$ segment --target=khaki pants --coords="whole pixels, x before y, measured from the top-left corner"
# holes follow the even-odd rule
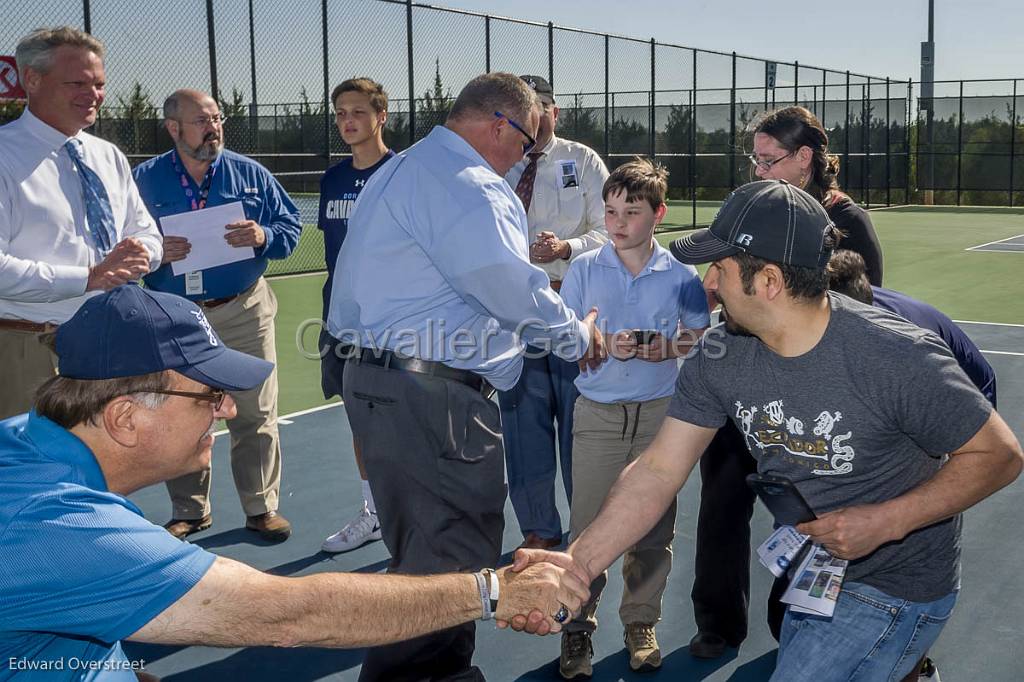
[[[35,390],[45,381],[56,374],[57,362],[56,356],[41,340],[53,333],[39,333],[6,329],[0,329],[0,411],[0,420],[27,412],[32,408]]]
[[[642,402],[608,404],[596,402],[581,396],[576,401],[573,426],[574,436],[572,472],[573,479],[570,530],[573,541],[594,520],[612,486],[623,469],[640,455],[653,440],[666,413],[671,397]],[[623,565],[624,588],[619,613],[623,625],[638,623],[654,624],[660,620],[663,594],[671,567],[676,505],[674,500],[671,506],[647,535],[625,553]],[[601,593],[608,579],[604,572],[592,582],[590,599],[575,619],[566,626],[567,631],[594,631],[597,626],[596,612]]]
[[[230,393],[237,404],[237,417],[227,422],[231,437],[231,463],[236,489],[246,516],[253,516],[277,509],[279,500],[281,457],[277,420],[278,386],[276,364],[274,320],[277,310],[277,299],[262,276],[252,287],[230,302],[214,308],[204,309],[207,318],[227,347],[273,362],[276,367],[261,386],[251,390]],[[211,485],[211,469],[207,469],[166,482],[173,505],[173,519],[198,519],[210,512],[209,494]]]

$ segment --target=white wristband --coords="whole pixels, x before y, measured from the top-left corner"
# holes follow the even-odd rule
[[[493,614],[490,608],[490,597],[486,578],[483,571],[473,574],[477,584],[481,601],[481,620],[489,620],[493,618]]]

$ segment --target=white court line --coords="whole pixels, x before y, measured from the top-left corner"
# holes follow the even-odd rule
[[[960,324],[967,324],[984,325],[1013,327],[1024,328],[1024,324],[1007,323],[1003,323],[980,321],[954,320],[955,323]]]
[[[280,416],[279,418],[279,422],[286,423],[292,418],[333,408],[338,407],[343,405],[343,400],[335,403],[331,403],[312,408],[307,409]],[[217,436],[227,435],[229,431],[225,429],[216,432],[212,435]]]
[[[979,245],[973,246],[964,250],[966,251],[975,250],[983,248],[983,247],[1004,242],[1010,241],[1024,236],[1023,234],[1011,237],[993,241]]]
[[[996,350],[981,350],[982,353],[987,354],[993,354],[1000,355],[1013,356],[1024,357],[1024,352],[994,351]]]

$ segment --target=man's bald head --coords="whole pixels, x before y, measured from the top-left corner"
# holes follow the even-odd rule
[[[216,106],[215,100],[208,93],[194,89],[179,89],[166,98],[163,104],[163,115],[164,119],[172,119],[177,120],[180,116],[184,104],[191,104],[201,108],[211,103]]]

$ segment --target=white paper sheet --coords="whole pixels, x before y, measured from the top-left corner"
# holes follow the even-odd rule
[[[775,577],[782,577],[809,537],[796,531],[793,526],[781,526],[756,550],[760,561]]]
[[[832,557],[822,546],[815,544],[806,555],[795,573],[792,581],[780,601],[789,604],[794,611],[832,617],[849,561]]]
[[[175,276],[256,257],[253,247],[234,247],[228,244],[225,239],[227,224],[246,220],[241,201],[162,217],[160,223],[164,235],[185,237],[191,243],[191,252],[182,260],[172,263],[172,270]]]

